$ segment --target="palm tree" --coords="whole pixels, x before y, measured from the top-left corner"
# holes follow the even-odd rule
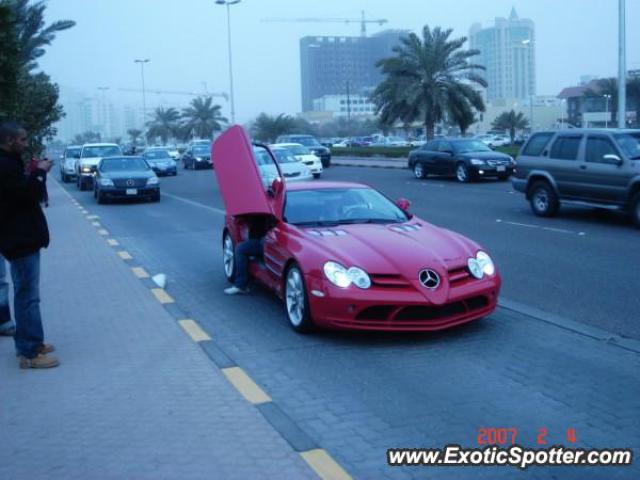
[[[275,141],[277,137],[283,134],[291,133],[296,128],[296,120],[291,116],[282,113],[276,116],[271,116],[265,113],[261,113],[256,119],[252,127],[252,133],[255,138],[263,142],[271,143]]]
[[[212,97],[208,96],[194,98],[189,106],[183,110],[182,115],[183,121],[181,128],[188,134],[193,134],[201,138],[211,139],[216,131],[222,131],[223,125],[228,123],[227,118],[223,117],[221,113],[221,106],[213,104]]]
[[[162,141],[163,145],[165,145],[170,137],[177,136],[178,122],[180,115],[176,109],[172,107],[166,109],[163,107],[159,107],[155,109],[152,120],[147,123],[148,130],[147,133],[147,137],[150,138],[160,137]]]
[[[135,145],[137,144],[137,140],[143,132],[141,130],[134,128],[127,130],[127,134],[131,137],[131,142]]]
[[[460,131],[463,136],[465,135],[469,127],[477,121],[473,109],[466,105],[456,106],[458,105],[452,105],[450,112],[450,116],[452,121],[459,127]]]
[[[38,66],[37,61],[45,52],[44,47],[50,45],[55,38],[57,32],[69,29],[75,25],[75,21],[67,20],[57,21],[48,26],[45,26],[44,15],[46,8],[46,2],[38,1],[30,4],[30,0],[1,0],[0,5],[7,5],[13,8],[13,12],[14,18],[18,27],[18,36],[20,52],[20,59],[21,65],[29,72]]]
[[[498,130],[509,130],[510,139],[512,145],[514,142],[516,130],[520,130],[528,128],[529,124],[529,121],[522,112],[516,112],[513,110],[500,114],[492,123],[492,128]]]
[[[427,138],[432,139],[435,131],[435,126],[454,105],[467,104],[479,111],[485,111],[485,106],[481,96],[474,86],[486,87],[488,82],[476,72],[485,68],[480,65],[470,63],[469,59],[479,54],[478,50],[461,50],[467,39],[463,37],[450,40],[451,29],[443,30],[439,27],[432,29],[425,25],[421,37],[413,33],[401,39],[401,44],[393,48],[396,56],[380,60],[377,65],[387,77],[374,91],[373,98],[383,123],[391,124],[398,120],[404,123],[412,123],[421,118],[426,128]]]
[[[616,122],[618,106],[618,80],[614,77],[610,77],[597,80],[596,83],[595,88],[590,88],[585,91],[583,95],[586,97],[598,98],[602,99],[605,95],[609,95],[608,104],[608,109],[610,117],[607,122],[612,123]]]

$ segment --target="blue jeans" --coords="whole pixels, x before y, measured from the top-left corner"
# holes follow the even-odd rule
[[[16,330],[14,338],[17,354],[30,358],[35,358],[44,341],[44,335],[40,312],[39,282],[40,272],[40,252],[10,262],[11,272],[14,289],[14,303]]]
[[[6,330],[14,326],[11,320],[11,315],[9,303],[9,285],[6,276],[6,263],[4,257],[0,254],[0,331]]]
[[[254,256],[259,256],[263,254],[263,239],[249,239],[237,245],[235,253],[235,286],[244,290],[247,286],[249,281],[249,257]]]

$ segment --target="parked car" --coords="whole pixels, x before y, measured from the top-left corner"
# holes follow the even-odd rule
[[[310,151],[321,159],[323,168],[329,168],[331,164],[331,150],[325,146],[321,145],[315,137],[311,135],[301,134],[289,134],[287,135],[282,135],[277,138],[275,143],[297,143],[307,147]]]
[[[84,144],[81,151],[80,156],[76,163],[76,179],[78,189],[82,191],[93,188],[94,184],[94,174],[96,173],[97,165],[103,157],[118,156],[124,155],[121,149],[117,144],[109,143],[91,143],[89,144]]]
[[[348,139],[342,139],[332,145],[332,148],[345,148],[349,147],[350,140]]]
[[[194,170],[202,168],[212,168],[213,164],[211,157],[211,148],[209,144],[195,144],[189,146],[183,154],[181,160],[185,169],[190,169]]]
[[[94,185],[94,197],[98,203],[103,203],[108,200],[117,199],[139,198],[146,199],[156,202],[160,201],[160,187],[158,178],[143,157],[125,156],[115,156],[101,159],[97,167]]]
[[[169,175],[177,176],[177,163],[173,159],[169,149],[165,147],[152,147],[145,150],[142,155],[149,165],[158,176]]]
[[[252,146],[246,131],[235,125],[223,133],[213,145],[217,179],[226,209],[225,225],[222,236],[224,274],[229,282],[235,278],[235,246],[246,238],[247,232],[241,216],[248,214],[273,215],[276,226],[264,237],[264,256],[251,260],[250,271],[252,278],[268,287],[284,300],[286,317],[295,331],[307,331],[319,326],[342,329],[413,331],[440,330],[479,319],[490,314],[496,307],[502,279],[489,254],[477,243],[457,233],[434,226],[408,212],[409,202],[403,199],[395,204],[374,189],[362,184],[347,182],[301,182],[293,184],[276,178],[270,185],[265,186],[260,176],[256,155],[270,157],[269,151],[263,146]],[[272,157],[273,168],[279,168]]]
[[[517,157],[517,167],[512,182],[514,189],[525,194],[535,215],[543,217],[556,216],[562,203],[589,206],[627,212],[636,226],[640,227],[640,130],[572,129],[568,130],[539,132],[532,135]]]
[[[180,158],[181,153],[180,155],[179,147],[176,145],[173,145],[166,147],[171,158],[177,162]]]
[[[65,149],[60,158],[60,177],[62,182],[66,183],[76,178],[76,163],[79,158],[82,149],[82,145],[68,145]]]
[[[495,135],[489,142],[489,146],[493,148],[504,146],[508,146],[511,145],[511,140],[509,136],[507,135]]]
[[[283,143],[281,144],[274,144],[269,147],[274,148],[283,148],[289,151],[290,154],[294,156],[310,170],[314,178],[318,178],[321,176],[323,169],[321,161],[319,157],[311,153],[307,148],[300,144],[290,143]]]
[[[506,180],[513,172],[515,164],[513,158],[508,155],[494,151],[481,141],[470,138],[446,138],[442,140],[433,140],[410,152],[408,159],[408,166],[413,172],[416,178],[423,179],[432,174],[455,176],[458,181],[464,183],[483,177],[496,177],[500,180]]]
[[[371,146],[378,147],[406,147],[411,146],[410,142],[405,139],[401,137],[393,136],[388,137],[384,137],[375,142],[371,144]]]
[[[313,180],[313,175],[309,167],[299,160],[289,148],[277,147],[274,146],[271,150],[277,161],[279,166],[279,170],[287,181],[292,182]],[[272,177],[279,177],[279,171],[272,169],[272,163],[270,158],[264,157],[260,165],[265,167]]]

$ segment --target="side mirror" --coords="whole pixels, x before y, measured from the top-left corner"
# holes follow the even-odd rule
[[[623,161],[618,155],[612,154],[605,154],[603,158],[606,162],[607,163],[613,164],[619,167],[623,165]]]
[[[396,205],[404,212],[408,212],[409,209],[411,205],[411,203],[408,199],[402,198],[401,198],[396,201]]]

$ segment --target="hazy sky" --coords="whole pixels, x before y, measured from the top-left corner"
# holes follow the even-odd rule
[[[263,111],[270,113],[297,113],[300,108],[299,38],[306,35],[359,35],[359,24],[323,23],[268,23],[261,20],[268,17],[335,17],[358,18],[363,8],[369,18],[383,18],[389,20],[385,26],[369,25],[369,34],[385,28],[417,30],[426,24],[454,28],[454,36],[466,36],[473,21],[489,26],[496,16],[507,16],[514,5],[520,17],[532,18],[536,25],[538,94],[557,94],[563,86],[576,84],[581,74],[608,76],[617,74],[617,0],[351,0],[243,0],[231,8],[236,109],[236,121],[245,122]],[[70,19],[77,21],[76,27],[60,34],[39,65],[59,84],[84,90],[88,94],[95,94],[97,86],[109,86],[108,96],[120,104],[126,97],[117,90],[122,87],[140,88],[140,68],[132,62],[134,58],[151,58],[145,69],[147,88],[170,90],[203,90],[205,81],[210,92],[229,90],[226,26],[226,8],[215,4],[213,0],[48,0],[47,20]],[[640,69],[640,0],[627,0],[627,29],[628,67]],[[181,105],[187,100],[179,97],[164,97]],[[229,105],[219,98],[227,115]],[[127,94],[126,101],[142,101]],[[151,95],[148,102],[151,106],[155,100]]]

